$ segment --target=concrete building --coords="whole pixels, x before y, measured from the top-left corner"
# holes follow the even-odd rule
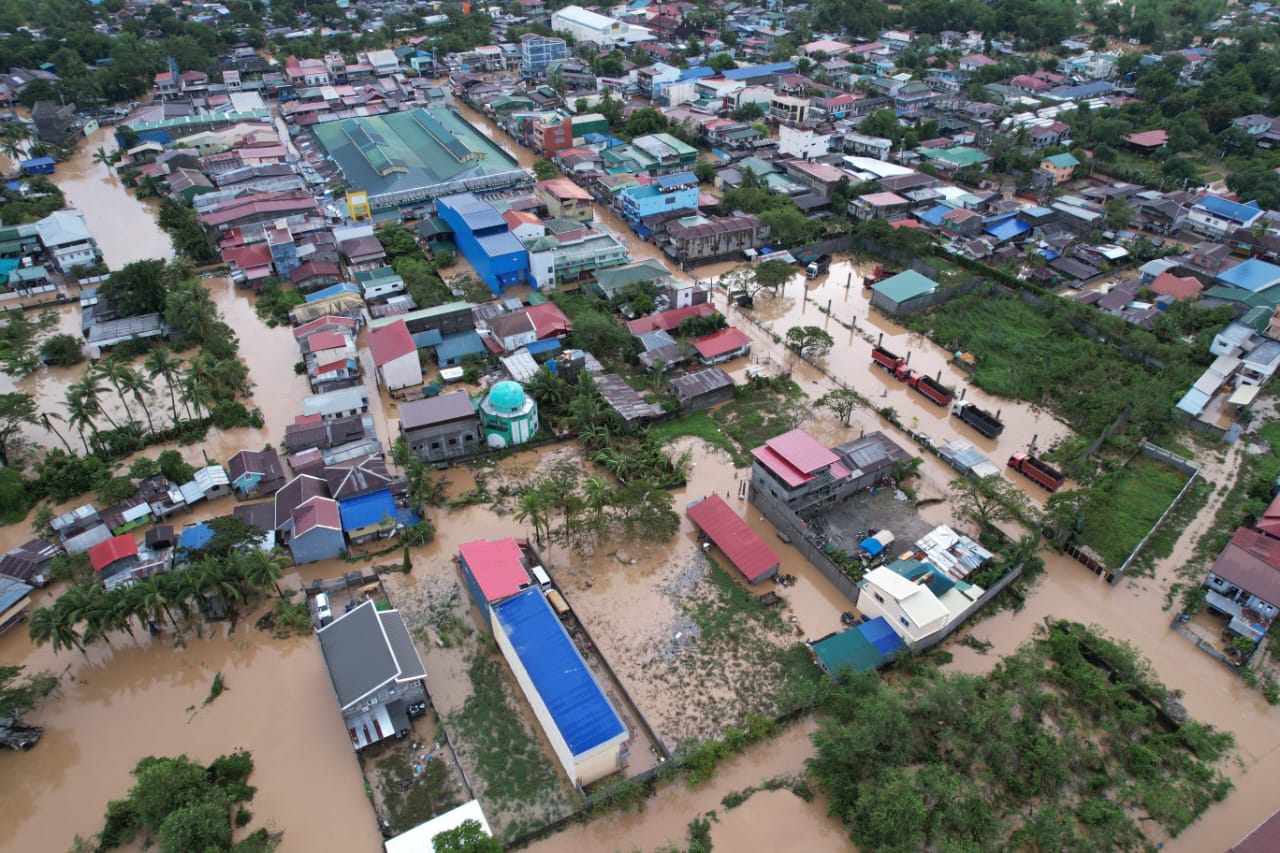
[[[571,783],[585,787],[625,768],[628,755],[628,730],[547,600],[543,590],[534,586],[493,607],[493,635]]]
[[[528,558],[514,538],[506,537],[498,539],[472,541],[459,545],[459,563],[469,594],[491,631],[493,621],[492,606],[506,600],[533,585]]]
[[[784,123],[779,129],[779,143],[778,150],[780,154],[788,155],[801,159],[811,159],[825,156],[831,152],[832,134]]]
[[[76,210],[61,210],[52,213],[35,223],[40,243],[58,271],[68,275],[75,267],[91,267],[98,263],[101,257],[96,243],[85,222],[84,214]]]
[[[648,28],[627,23],[585,9],[579,6],[571,5],[553,12],[551,18],[551,29],[556,32],[569,32],[576,42],[592,42],[604,48],[632,45],[638,42],[650,41],[656,38]]]
[[[31,113],[37,139],[42,142],[60,146],[73,143],[84,135],[83,127],[76,118],[76,104],[60,104],[51,100],[35,101]]]
[[[964,613],[982,595],[982,589],[962,581],[955,581],[940,572],[930,564],[911,559],[897,561],[889,566],[877,567],[866,574],[861,582],[857,606],[861,613],[871,618],[883,617],[907,646],[913,646],[941,630]]]
[[[410,731],[410,720],[426,711],[425,670],[402,616],[397,610],[378,610],[371,599],[359,605],[319,630],[317,635],[342,716],[353,746],[357,750],[391,737],[402,737]]]
[[[518,383],[510,381],[496,383],[480,405],[479,412],[487,446],[497,449],[514,446],[528,442],[539,428],[537,404]]]
[[[593,218],[593,198],[586,190],[566,178],[558,178],[550,180],[541,181],[534,185],[534,195],[547,206],[549,215],[553,218],[563,218],[586,222]]]
[[[431,398],[407,402],[399,407],[401,434],[413,452],[426,462],[440,462],[478,452],[481,448],[480,418],[466,391],[457,391]]]
[[[1243,204],[1212,195],[1207,195],[1190,208],[1184,221],[1183,227],[1212,240],[1221,240],[1241,228],[1249,229],[1262,215],[1262,210],[1256,202]]]
[[[639,223],[652,217],[680,215],[697,212],[699,199],[698,179],[691,173],[685,171],[657,176],[652,182],[623,188],[618,193],[622,214],[628,222]]]
[[[501,294],[506,287],[526,283],[529,278],[529,257],[525,247],[512,235],[506,222],[493,206],[472,193],[463,193],[437,199],[438,214],[453,230],[457,247],[476,272],[495,294]]]
[[[533,33],[525,33],[521,38],[520,47],[523,73],[531,77],[537,77],[545,74],[548,66],[555,61],[565,59],[568,55],[567,43],[563,38],[543,36]]]
[[[624,264],[631,261],[627,246],[610,233],[589,228],[578,230],[549,234],[535,240],[528,245],[530,274],[538,290],[553,288],[563,284],[589,282],[597,272]]]
[[[375,365],[379,384],[389,392],[422,385],[423,375],[417,348],[405,322],[400,320],[367,332],[367,342]]]
[[[745,250],[762,246],[769,235],[769,228],[754,215],[746,214],[739,216],[711,217],[691,216],[667,224],[666,236],[658,240],[665,253],[680,263],[700,263],[740,257]]]

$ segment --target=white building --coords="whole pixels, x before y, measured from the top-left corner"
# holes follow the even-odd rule
[[[857,605],[860,612],[871,618],[883,616],[907,645],[912,646],[941,630],[964,613],[983,593],[982,588],[948,578],[930,565],[913,560],[896,562],[895,566],[908,568],[905,575],[889,567],[879,567],[866,574],[861,584]],[[912,581],[906,574],[914,575]]]
[[[423,375],[417,349],[405,321],[401,320],[367,331],[367,341],[377,370],[379,382],[386,390],[391,391],[422,385]]]
[[[654,39],[652,32],[647,28],[621,22],[609,17],[572,5],[556,11],[551,16],[551,29],[556,32],[569,32],[577,42],[590,41],[603,46],[629,45]]]
[[[831,133],[819,133],[813,130],[783,124],[779,129],[779,146],[778,150],[780,154],[793,156],[800,159],[810,159],[827,155],[830,151]]]
[[[60,210],[50,214],[36,223],[36,227],[40,242],[58,270],[66,275],[76,266],[94,266],[99,260],[98,248],[85,222],[83,214],[77,210]]]

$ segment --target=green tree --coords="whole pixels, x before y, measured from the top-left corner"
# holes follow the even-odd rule
[[[128,317],[165,311],[167,292],[165,277],[166,262],[162,260],[143,260],[133,262],[115,272],[101,285],[100,292],[103,298],[109,300],[120,316]]]
[[[1034,519],[1034,511],[1023,492],[1007,480],[997,474],[981,478],[963,477],[952,480],[948,490],[953,509],[959,515],[970,519],[981,528],[992,527],[1003,522]]]
[[[539,158],[533,162],[532,168],[536,180],[541,181],[550,180],[560,176],[560,172],[550,160]]]
[[[48,672],[36,672],[24,676],[25,666],[0,665],[0,718],[12,718],[16,723],[38,703],[57,689],[58,683],[57,677]]]
[[[776,295],[778,290],[794,277],[795,271],[791,265],[781,260],[764,260],[755,265],[751,270],[751,280],[753,287],[749,289],[749,295],[753,296],[765,289]]]
[[[477,820],[467,820],[457,827],[439,834],[432,841],[434,853],[502,853],[504,846],[499,840],[488,835]]]
[[[816,404],[833,412],[845,427],[849,427],[851,414],[853,410],[859,402],[857,393],[851,389],[840,387],[829,392],[817,399]]]
[[[35,426],[43,423],[37,414],[35,402],[31,395],[24,392],[0,393],[0,464],[7,466],[11,465],[14,448],[19,439],[21,431],[25,426]]]
[[[72,366],[83,361],[85,357],[78,339],[70,334],[60,333],[47,338],[42,344],[40,351],[43,362],[51,366],[61,367]]]
[[[784,335],[787,347],[807,358],[821,358],[828,354],[834,344],[832,336],[821,328],[816,326],[791,326]]]
[[[699,160],[694,166],[694,174],[700,183],[711,183],[715,180],[716,174],[716,166],[711,162]]]
[[[164,378],[171,400],[173,424],[176,426],[179,420],[176,391],[176,385],[181,369],[182,364],[180,360],[174,359],[168,349],[162,346],[156,347],[149,351],[143,365],[148,377],[154,381],[158,377]]]
[[[737,68],[737,63],[729,53],[721,52],[711,56],[706,65],[719,73]]]

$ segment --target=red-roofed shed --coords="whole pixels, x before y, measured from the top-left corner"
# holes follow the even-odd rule
[[[532,582],[523,561],[524,555],[516,541],[509,536],[501,539],[472,541],[458,546],[462,567],[473,598],[484,612],[489,605],[505,599],[525,588]]]
[[[751,584],[776,576],[780,563],[780,558],[717,493],[712,495],[688,507],[687,511],[690,518],[699,528],[729,559]]]
[[[730,327],[693,341],[693,346],[704,363],[711,364],[722,362],[749,352],[751,343],[750,338],[738,329]]]
[[[101,571],[120,561],[138,556],[138,550],[136,542],[129,534],[121,534],[92,547],[88,552],[91,565],[95,571]]]
[[[640,335],[659,330],[670,331],[678,326],[685,319],[691,317],[705,317],[720,313],[711,303],[700,303],[638,318],[627,322],[627,327],[632,335]]]
[[[409,354],[416,354],[416,346],[404,320],[401,319],[381,327],[370,329],[368,333],[368,344],[376,366],[381,367],[396,359]]]

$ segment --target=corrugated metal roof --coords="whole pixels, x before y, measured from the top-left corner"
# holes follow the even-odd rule
[[[757,582],[777,570],[781,560],[770,546],[760,538],[718,494],[712,495],[689,506],[687,512],[691,519],[730,560],[751,583]]]

